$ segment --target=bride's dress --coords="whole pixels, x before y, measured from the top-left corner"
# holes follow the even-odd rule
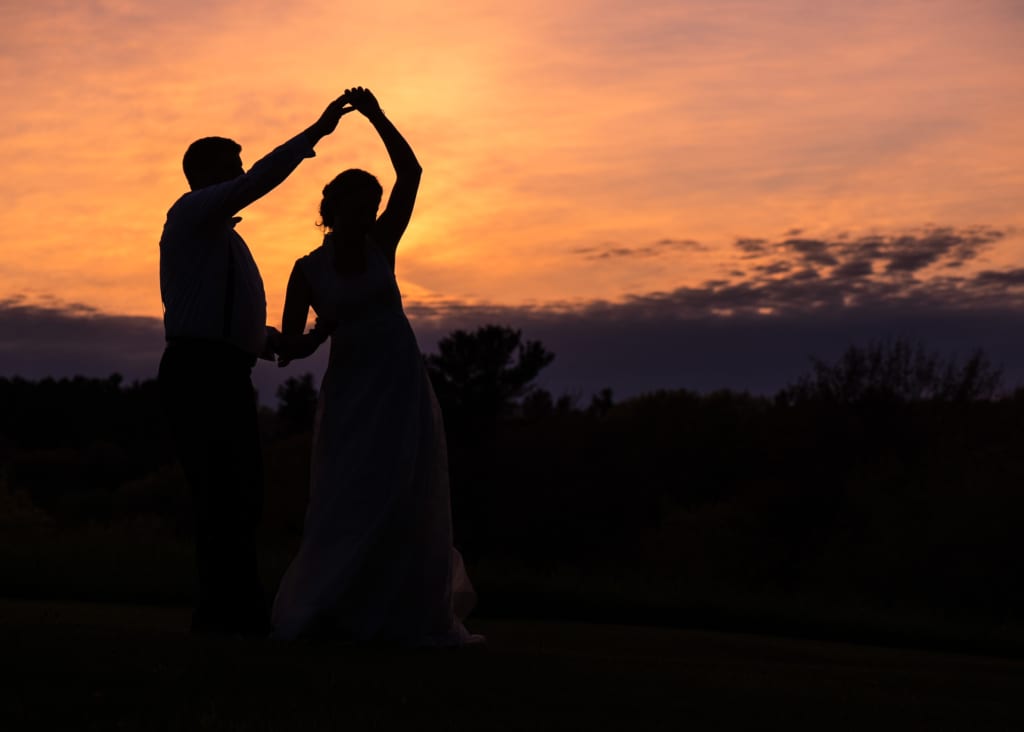
[[[453,548],[446,450],[442,417],[413,332],[404,312],[394,274],[383,252],[369,240],[364,243],[365,271],[343,276],[335,270],[329,237],[323,245],[298,261],[311,287],[312,307],[322,321],[338,323],[331,337],[329,363],[321,384],[313,438],[310,496],[301,548],[283,578],[273,606],[274,636],[287,639],[325,634],[361,641],[381,641],[412,645],[459,645],[473,640],[461,623],[476,599],[458,552]]]

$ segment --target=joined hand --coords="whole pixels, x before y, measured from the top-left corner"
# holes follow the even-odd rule
[[[280,345],[281,333],[275,328],[271,326],[266,326],[266,335],[263,352],[259,356],[260,359],[274,361],[276,355],[279,351]]]
[[[355,110],[355,106],[345,106],[349,101],[348,96],[348,91],[330,103],[313,127],[321,138],[328,135],[335,130],[341,117]]]
[[[372,115],[381,113],[381,109],[378,102],[372,92],[368,89],[358,86],[346,90],[344,95],[340,98],[347,100],[352,105],[352,109],[360,111],[363,115],[368,117]]]

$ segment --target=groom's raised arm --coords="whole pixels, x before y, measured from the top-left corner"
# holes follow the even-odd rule
[[[315,156],[314,147],[322,138],[332,133],[336,128],[341,116],[354,109],[343,106],[348,102],[345,94],[330,103],[318,120],[302,132],[278,147],[252,165],[248,172],[244,172],[232,180],[199,189],[188,194],[183,201],[192,211],[192,215],[198,220],[213,221],[229,218],[276,187],[288,177],[304,159]]]

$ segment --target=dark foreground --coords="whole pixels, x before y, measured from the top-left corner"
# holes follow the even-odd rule
[[[347,730],[382,729],[500,730],[527,729],[817,729],[1024,730],[1024,661],[743,635],[605,625],[490,620],[470,624],[473,631],[486,633],[491,641],[485,650],[417,652],[190,637],[180,632],[188,617],[185,610],[129,606],[0,601],[2,729]]]

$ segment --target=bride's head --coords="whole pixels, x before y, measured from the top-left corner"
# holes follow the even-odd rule
[[[323,196],[320,206],[320,214],[324,228],[344,238],[361,237],[368,233],[376,219],[383,192],[382,186],[372,174],[360,169],[350,169],[342,172],[323,189]]]

